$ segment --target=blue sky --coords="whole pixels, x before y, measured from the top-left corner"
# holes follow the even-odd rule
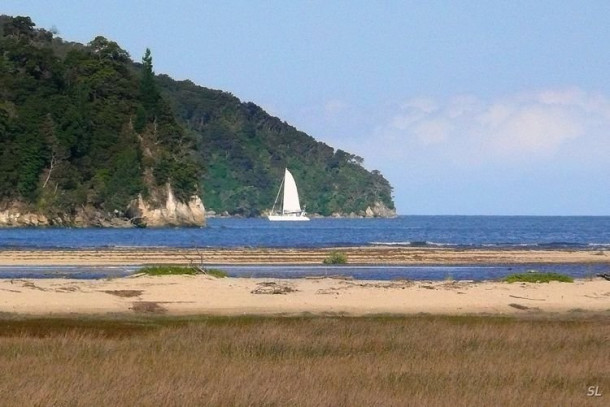
[[[63,39],[86,43],[99,34],[118,42],[136,60],[140,60],[146,47],[152,49],[155,71],[212,88],[225,90],[245,101],[251,101],[317,139],[364,157],[367,169],[379,169],[392,183],[399,214],[568,215],[610,215],[610,6],[609,1],[372,1],[287,1],[226,0],[222,1],[28,1],[2,0],[0,14],[29,15],[39,28],[56,28]]]

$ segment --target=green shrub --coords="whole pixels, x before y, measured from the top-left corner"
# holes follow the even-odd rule
[[[525,273],[517,273],[506,276],[503,281],[510,283],[518,282],[539,283],[547,283],[551,281],[568,282],[572,282],[574,281],[572,277],[560,274],[559,273],[530,271]]]
[[[181,266],[146,266],[138,270],[140,272],[149,275],[157,276],[164,275],[194,275],[200,273],[197,269],[193,267]]]
[[[210,269],[206,269],[205,272],[209,275],[218,278],[223,278],[228,277],[228,273],[226,271],[219,269],[212,268]]]
[[[347,257],[345,253],[336,251],[332,251],[323,261],[324,264],[346,264],[347,262]]]

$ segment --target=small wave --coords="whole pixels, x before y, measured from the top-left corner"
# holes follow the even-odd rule
[[[465,245],[461,245],[453,243],[444,243],[430,242],[426,242],[427,247],[428,246],[437,247],[450,247],[467,246]]]
[[[588,246],[591,247],[599,249],[600,248],[610,248],[610,243],[589,243]]]
[[[386,242],[372,241],[374,242],[369,242],[369,245],[376,246],[408,246],[412,243],[410,241],[406,241],[402,242],[401,241],[393,242]]]

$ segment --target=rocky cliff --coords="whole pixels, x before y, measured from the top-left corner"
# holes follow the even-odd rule
[[[364,216],[368,218],[373,217],[392,218],[397,217],[396,210],[392,208],[388,208],[383,202],[376,201],[372,207],[370,206],[366,208]]]
[[[345,213],[339,212],[334,212],[330,217],[341,218],[392,218],[397,217],[396,210],[392,208],[388,208],[383,202],[377,201],[371,206],[369,206],[363,211]]]
[[[132,204],[127,212],[134,224],[141,226],[155,227],[172,226],[201,226],[205,225],[205,209],[201,200],[198,196],[194,196],[187,202],[182,202],[177,200],[172,190],[171,185],[167,184],[167,198],[164,206],[156,207],[143,199],[141,194]]]
[[[169,183],[167,189],[167,197],[163,206],[159,206],[144,199],[140,196],[131,203],[125,214],[117,211],[110,213],[104,212],[91,206],[80,207],[72,214],[44,214],[36,211],[21,203],[15,202],[0,212],[0,227],[33,227],[56,226],[87,227],[154,227],[177,226],[189,226],[198,227],[205,226],[205,208],[199,196],[193,196],[187,203],[177,200]]]

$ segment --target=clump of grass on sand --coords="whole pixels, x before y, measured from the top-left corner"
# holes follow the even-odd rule
[[[193,267],[177,266],[165,266],[162,265],[158,266],[146,266],[138,270],[140,271],[138,272],[153,276],[172,275],[193,275],[200,274],[199,270]]]
[[[549,272],[542,272],[532,271],[534,272],[520,273],[516,273],[509,275],[502,280],[509,283],[519,282],[536,283],[547,283],[552,281],[567,282],[572,282],[574,281],[572,277],[557,273]]]
[[[205,269],[205,273],[208,275],[218,278],[223,278],[228,277],[228,273],[226,271],[219,269],[213,268],[209,268],[211,269]]]
[[[173,275],[189,275],[204,274],[219,278],[223,278],[228,276],[228,273],[223,270],[214,268],[206,269],[189,266],[164,266],[146,266],[140,269],[139,272],[152,276]]]
[[[347,256],[345,253],[337,251],[333,251],[329,253],[329,255],[323,260],[323,264],[346,264],[347,262]]]

